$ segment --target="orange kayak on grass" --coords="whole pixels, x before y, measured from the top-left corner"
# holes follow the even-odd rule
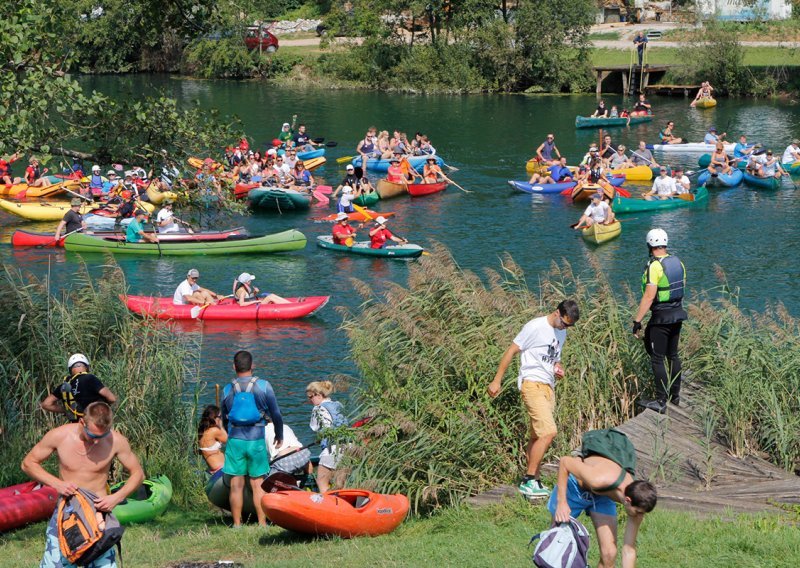
[[[260,502],[269,520],[282,528],[305,534],[324,535],[335,535],[344,538],[350,538],[358,536],[376,536],[389,533],[399,526],[405,518],[409,509],[409,502],[406,496],[399,494],[380,494],[360,489],[341,489],[322,494],[296,490],[281,491],[265,494]]]
[[[368,209],[364,209],[363,212],[355,211],[357,212],[348,213],[348,219],[351,221],[357,221],[362,222],[370,220],[365,216],[368,215],[372,220],[380,216],[387,218],[394,216],[395,212],[376,212]],[[338,213],[333,213],[326,216],[310,218],[313,222],[335,222]]]

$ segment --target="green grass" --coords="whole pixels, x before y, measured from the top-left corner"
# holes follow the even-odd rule
[[[744,47],[745,56],[744,64],[751,66],[775,66],[779,65],[794,66],[800,66],[800,50],[790,48],[768,47]],[[631,61],[631,52],[627,50],[621,50],[598,48],[591,51],[592,66],[617,65],[629,65]],[[647,64],[679,64],[683,62],[682,49],[676,48],[665,48],[651,47],[647,55]]]
[[[387,536],[349,540],[335,539],[314,539],[293,534],[276,527],[264,530],[252,525],[235,532],[224,523],[225,519],[210,513],[189,513],[172,510],[156,522],[128,528],[123,543],[123,561],[139,568],[159,568],[181,561],[204,561],[233,560],[250,568],[268,566],[312,567],[345,565],[356,566],[477,566],[530,567],[531,550],[526,545],[533,534],[548,527],[550,519],[543,505],[532,506],[517,499],[484,509],[454,509],[430,518],[408,520],[395,532]],[[735,516],[731,520],[709,519],[701,520],[689,514],[656,510],[647,517],[640,532],[638,553],[639,565],[651,568],[716,568],[769,566],[773,568],[794,567],[800,551],[800,531],[776,518]],[[0,564],[6,568],[27,567],[37,564],[43,551],[44,522],[0,536]],[[591,566],[598,562],[596,539],[592,533]]]
[[[593,33],[588,36],[588,40],[616,40],[620,39],[620,32],[599,32],[597,33]]]

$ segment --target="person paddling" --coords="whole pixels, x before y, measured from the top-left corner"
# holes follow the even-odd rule
[[[644,194],[644,200],[652,200],[654,196],[662,200],[668,199],[674,197],[678,193],[675,186],[675,180],[671,177],[667,176],[667,171],[666,167],[662,166],[658,177],[654,180],[653,185],[650,191]]]
[[[156,235],[146,232],[143,225],[147,218],[148,215],[146,211],[142,209],[138,209],[135,213],[135,217],[129,224],[126,230],[126,242],[131,243],[139,243],[143,241],[150,243],[159,243]]]
[[[332,230],[333,243],[339,245],[350,246],[356,235],[356,229],[349,224],[349,218],[348,214],[344,212],[339,212],[336,218],[336,222],[333,227]]]
[[[399,244],[405,244],[409,243],[406,239],[398,237],[391,233],[386,227],[387,220],[382,216],[378,216],[375,220],[376,226],[368,232],[371,240],[371,248],[376,249],[386,248],[389,240],[390,240]]]
[[[292,302],[275,294],[267,293],[263,298],[259,296],[260,289],[250,284],[257,278],[254,275],[244,272],[237,277],[233,284],[233,295],[240,306],[247,306],[260,303],[263,304],[287,304]]]
[[[426,162],[423,168],[423,179],[425,184],[436,183],[443,181],[450,181],[437,163],[437,158],[433,156],[427,158]]]
[[[180,229],[179,224],[188,226],[188,223],[174,216],[173,205],[173,200],[168,198],[163,201],[163,206],[157,215],[156,224],[159,233],[177,233]],[[190,227],[188,232],[193,233]]]
[[[14,153],[6,159],[0,156],[0,183],[6,184],[8,186],[15,184],[20,183],[21,178],[12,176],[11,169],[11,165],[20,158],[18,151]]]
[[[785,149],[781,160],[782,164],[791,166],[796,162],[800,161],[800,140],[794,139],[790,145]]]
[[[591,116],[597,118],[606,118],[608,115],[608,110],[606,106],[604,100],[601,99],[598,104],[597,108]]]
[[[400,166],[400,162],[399,157],[395,156],[390,159],[390,165],[387,171],[387,181],[393,183],[406,185],[407,183],[406,177],[403,170]]]
[[[579,221],[575,224],[574,229],[578,230],[590,227],[596,224],[608,225],[614,222],[614,214],[609,204],[604,199],[604,195],[601,191],[592,195],[591,202],[584,212]]]

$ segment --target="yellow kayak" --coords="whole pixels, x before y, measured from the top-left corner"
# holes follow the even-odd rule
[[[587,241],[599,245],[618,237],[621,233],[621,224],[618,220],[608,225],[600,224],[593,224],[592,226],[582,229],[582,237]]]
[[[14,202],[0,198],[0,208],[8,212],[19,216],[27,220],[42,221],[60,221],[71,207],[69,201]],[[81,206],[80,213],[85,214],[99,207],[99,204],[90,204]]]
[[[538,158],[530,158],[526,163],[526,171],[531,174],[535,173],[546,174],[548,173],[548,166],[543,164],[539,162]]]
[[[160,205],[163,201],[163,200],[168,198],[173,200],[177,200],[177,194],[171,191],[162,192],[157,189],[152,182],[146,189],[146,193],[149,199],[152,204]]]
[[[712,108],[717,105],[717,101],[713,98],[700,98],[695,104],[696,108]]]
[[[627,181],[650,181],[653,177],[653,173],[651,167],[646,165],[641,165],[629,168],[612,170],[609,172],[614,175],[625,175]]]
[[[195,157],[190,157],[187,161],[189,165],[196,169],[201,170],[205,164],[205,160],[201,158]],[[224,172],[224,167],[220,162],[211,161],[209,164],[211,172],[217,171]]]

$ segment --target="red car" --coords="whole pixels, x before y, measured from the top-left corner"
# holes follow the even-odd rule
[[[271,53],[275,52],[279,46],[278,38],[262,26],[249,26],[246,31],[245,38],[246,47],[250,50],[260,49],[266,52]]]

